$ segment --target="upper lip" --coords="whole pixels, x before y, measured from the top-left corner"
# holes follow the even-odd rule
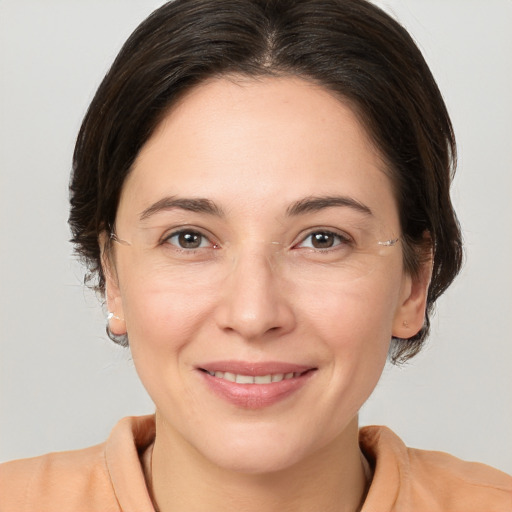
[[[275,361],[261,362],[254,362],[242,361],[229,360],[225,361],[218,361],[210,362],[198,365],[198,369],[205,370],[210,373],[219,372],[229,372],[235,374],[253,376],[258,376],[272,374],[302,373],[306,371],[315,369],[315,367],[306,365]]]

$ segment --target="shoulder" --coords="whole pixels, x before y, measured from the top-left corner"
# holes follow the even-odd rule
[[[419,494],[430,492],[435,488],[438,501],[448,504],[447,510],[455,510],[457,506],[459,510],[472,511],[512,511],[512,477],[496,469],[481,463],[464,461],[446,453],[408,448],[408,453],[415,492]]]
[[[105,443],[81,450],[53,453],[38,457],[0,464],[0,512],[84,512],[118,512],[122,510],[145,511],[153,510],[140,461],[140,457],[153,443],[155,435],[155,426],[154,415],[138,417],[127,417],[118,422]]]
[[[32,510],[45,511],[65,510],[70,511],[81,510],[109,512],[119,510],[111,484],[105,460],[105,447],[104,444],[81,450],[48,454],[43,456],[0,464],[0,512],[19,512]]]
[[[366,427],[361,430],[360,436],[361,448],[374,467],[374,477],[368,497],[378,499],[384,497],[396,505],[401,504],[404,510],[409,509],[437,511],[491,512],[512,511],[512,477],[496,469],[483,464],[464,461],[446,453],[408,448],[398,436],[385,427]],[[389,510],[402,510],[399,506],[390,506]]]

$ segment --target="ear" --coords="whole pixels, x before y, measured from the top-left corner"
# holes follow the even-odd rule
[[[402,286],[400,302],[394,316],[392,335],[395,337],[406,339],[411,337],[418,333],[424,324],[428,290],[432,273],[432,259],[430,258],[423,262],[415,275],[407,274],[404,277]]]
[[[119,286],[112,247],[112,243],[109,236],[106,232],[102,232],[99,238],[99,242],[101,254],[101,263],[103,272],[105,279],[105,298],[109,315],[108,319],[110,331],[115,335],[120,336],[126,334],[126,326],[124,316],[123,304]]]

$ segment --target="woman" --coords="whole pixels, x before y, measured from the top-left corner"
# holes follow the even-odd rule
[[[460,269],[461,247],[458,224],[450,202],[449,189],[455,144],[447,111],[429,69],[406,31],[374,6],[363,1],[176,1],[157,10],[129,39],[99,89],[84,120],[75,149],[70,222],[79,253],[84,257],[109,308],[108,332],[115,341],[130,346],[137,372],[156,405],[156,416],[122,420],[104,446],[4,465],[0,475],[3,510],[274,510],[506,510],[511,506],[512,485],[509,476],[485,466],[462,462],[447,455],[407,449],[398,437],[381,426],[358,430],[357,413],[375,387],[389,352],[394,361],[405,361],[418,352],[429,330],[429,312]]]

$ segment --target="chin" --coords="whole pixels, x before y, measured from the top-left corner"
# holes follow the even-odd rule
[[[289,468],[298,463],[301,459],[301,453],[299,450],[287,449],[283,449],[275,444],[267,443],[261,443],[265,446],[234,446],[232,444],[220,450],[205,454],[213,464],[227,471],[250,475],[265,474],[275,473]]]
[[[273,473],[288,469],[314,453],[321,446],[317,446],[319,439],[315,442],[308,433],[299,428],[290,430],[288,423],[283,429],[282,425],[257,421],[249,425],[245,424],[231,425],[231,428],[219,428],[216,433],[212,432],[207,436],[198,436],[199,443],[195,444],[195,448],[207,459],[216,466],[225,470],[246,474],[260,474]],[[322,439],[322,444],[329,441],[326,439]]]

